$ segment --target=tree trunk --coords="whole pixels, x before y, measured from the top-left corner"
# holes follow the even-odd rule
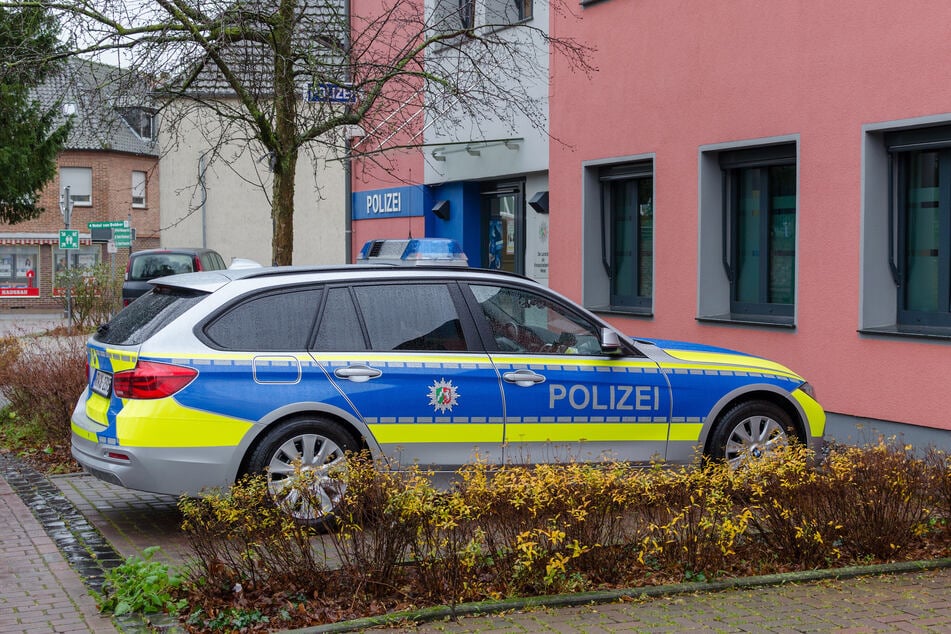
[[[279,11],[281,18],[273,28],[275,107],[275,131],[277,150],[274,155],[273,168],[274,173],[272,209],[273,229],[272,247],[273,263],[278,266],[291,265],[293,257],[294,234],[293,227],[295,182],[299,143],[296,137],[297,107],[298,95],[295,80],[293,62],[293,47],[294,19],[298,0],[280,0]]]
[[[273,264],[279,266],[292,265],[294,237],[293,217],[297,152],[295,151],[283,157],[278,158],[275,162],[273,186],[272,217],[273,226],[272,253]]]

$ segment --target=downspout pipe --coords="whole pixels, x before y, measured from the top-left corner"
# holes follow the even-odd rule
[[[199,158],[199,184],[201,192],[200,217],[201,221],[201,248],[207,248],[206,229],[206,212],[207,190],[205,176],[207,167],[206,160],[206,156],[207,152],[203,152]]]
[[[349,134],[345,134],[345,145],[344,169],[345,187],[345,263],[349,264],[353,262],[352,235],[353,231],[352,222],[352,168],[351,164],[352,156],[351,138]],[[346,18],[346,54],[350,56],[350,31],[352,27],[351,18],[351,0],[344,0],[344,14]]]

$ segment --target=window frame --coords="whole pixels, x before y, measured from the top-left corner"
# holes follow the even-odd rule
[[[155,141],[155,118],[156,114],[154,110],[150,108],[139,106],[119,108],[119,114],[135,135],[141,139],[147,141]]]
[[[454,354],[483,353],[485,344],[482,340],[457,282],[449,278],[405,279],[378,281],[354,281],[337,283],[333,286],[349,286],[352,301],[356,310],[366,346],[366,350],[357,352],[374,352],[386,354],[396,353],[403,354],[433,354],[434,350],[420,349],[410,349],[388,350],[376,348],[373,339],[373,329],[369,322],[357,290],[361,288],[391,286],[402,288],[421,286],[442,286],[448,290],[454,311],[459,322],[465,346],[465,350],[446,350],[445,352]],[[316,331],[320,327],[323,316],[323,309],[316,325],[312,345],[316,338]]]
[[[142,170],[131,170],[131,204],[132,208],[141,209],[147,208],[147,188],[148,180],[147,173]],[[140,202],[136,202],[136,196],[137,189],[141,190]],[[137,185],[137,175],[141,175],[141,182]]]
[[[526,355],[549,355],[580,354],[584,356],[604,356],[604,352],[592,353],[567,352],[555,348],[547,350],[506,350],[501,347],[493,331],[490,319],[483,309],[482,304],[478,301],[477,294],[473,287],[493,287],[505,291],[536,297],[548,304],[547,309],[556,312],[578,326],[588,329],[588,334],[600,343],[601,330],[605,324],[565,302],[557,296],[538,288],[532,288],[516,284],[512,284],[496,279],[479,280],[469,279],[463,283],[469,312],[477,323],[478,330],[486,351],[493,355],[503,354]],[[635,354],[622,340],[622,348],[626,354]],[[524,323],[520,323],[519,327],[526,327]]]
[[[93,176],[91,167],[75,166],[63,166],[59,168],[60,188],[62,194],[68,185],[70,188],[70,198],[74,207],[91,207],[93,204]],[[79,189],[80,193],[74,193],[74,189]]]
[[[314,337],[318,316],[321,312],[326,294],[325,286],[321,284],[296,284],[290,285],[264,288],[242,294],[221,306],[199,322],[195,329],[196,336],[204,343],[213,349],[231,352],[287,352],[306,353]],[[228,346],[213,338],[207,331],[220,321],[250,303],[276,296],[283,296],[297,293],[315,293],[319,296],[312,310],[310,323],[299,347],[240,347]]]
[[[653,256],[654,252],[654,177],[653,160],[614,165],[602,168],[599,175],[600,191],[601,245],[602,265],[608,278],[609,288],[609,306],[611,310],[649,310],[653,302],[654,272]],[[626,182],[634,183],[636,188],[634,238],[632,242],[633,252],[630,258],[633,262],[633,294],[619,294],[615,285],[616,278],[617,244],[618,209],[613,205],[615,192],[614,185]],[[639,294],[642,283],[641,258],[643,254],[641,250],[640,195],[639,184],[644,181],[649,181],[651,191],[650,204],[651,208],[650,245],[650,292],[645,295]]]
[[[896,296],[896,329],[900,331],[930,333],[941,332],[951,336],[951,125],[945,125],[884,133],[884,142],[888,160],[888,195],[889,267],[895,284]],[[909,175],[911,159],[925,152],[938,153],[937,216],[937,269],[935,277],[937,310],[917,310],[909,307],[908,291],[911,284],[910,276],[909,251],[910,228]]]
[[[722,181],[722,264],[729,283],[730,318],[742,321],[755,321],[792,323],[795,315],[798,259],[798,224],[799,220],[797,148],[795,142],[726,150],[718,155]],[[795,170],[794,179],[796,187],[793,225],[795,233],[793,237],[792,290],[792,303],[769,302],[769,286],[772,269],[771,255],[773,243],[770,238],[773,217],[777,212],[771,201],[772,168],[791,167]],[[755,170],[766,186],[759,193],[759,208],[767,214],[758,228],[757,251],[762,254],[757,267],[757,288],[755,301],[746,301],[738,298],[739,292],[740,232],[742,195],[741,180],[748,170]]]
[[[654,222],[656,228],[657,181],[656,176],[656,152],[643,153],[583,161],[581,166],[582,208],[582,230],[579,239],[582,257],[582,307],[597,314],[616,314],[628,317],[653,318],[653,297],[657,282],[656,263],[656,241],[652,240],[651,268],[652,272],[651,301],[639,306],[620,306],[611,304],[611,281],[605,266],[605,249],[609,236],[602,237],[604,229],[601,176],[609,170],[631,164],[651,164]]]

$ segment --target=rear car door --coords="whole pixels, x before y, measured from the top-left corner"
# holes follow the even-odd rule
[[[503,438],[502,398],[497,375],[467,314],[458,286],[452,281],[399,282],[344,285],[329,288],[312,353],[359,414],[386,456],[405,466],[416,463],[441,470],[451,470],[476,458],[500,462]]]
[[[608,459],[643,461],[666,457],[671,400],[669,385],[657,364],[630,347],[620,354],[603,355],[600,345],[600,325],[555,296],[540,289],[493,283],[468,284],[473,314],[484,317],[481,327],[493,362],[502,378],[505,413],[505,462],[526,463]]]

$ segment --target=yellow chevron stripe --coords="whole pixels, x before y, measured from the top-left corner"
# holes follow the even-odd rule
[[[117,416],[116,435],[121,446],[150,447],[214,447],[237,446],[253,425],[249,421],[210,413],[183,407],[172,398],[145,400],[128,399]]]

